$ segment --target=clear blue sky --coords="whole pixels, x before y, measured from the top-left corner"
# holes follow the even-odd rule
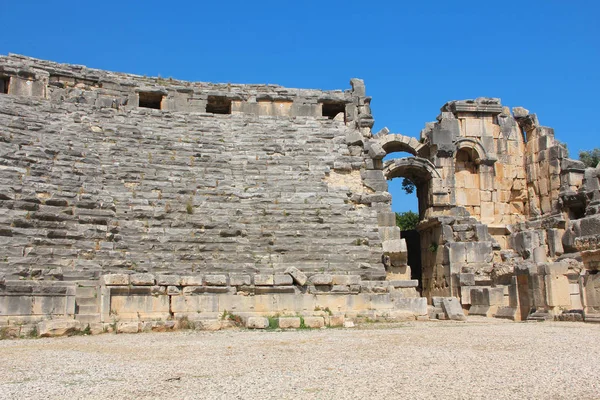
[[[373,97],[372,106],[377,129],[386,126],[395,132],[417,137],[425,122],[434,120],[441,106],[448,100],[485,96],[502,98],[504,105],[525,107],[538,114],[541,124],[554,127],[558,139],[567,143],[573,157],[581,150],[600,146],[599,100],[600,84],[600,1],[585,0],[471,1],[310,1],[172,1],[21,1],[0,0],[0,54],[15,53],[61,62],[81,64],[100,69],[201,81],[248,83],[275,83],[291,87],[334,89],[348,89],[350,77],[365,79],[368,95]],[[399,185],[393,184],[394,210],[417,209],[414,196],[408,199],[398,193]]]

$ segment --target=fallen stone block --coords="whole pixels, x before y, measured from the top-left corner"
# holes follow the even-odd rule
[[[343,315],[332,315],[328,317],[328,323],[327,325],[331,327],[337,327],[344,326],[345,322],[345,316]]]
[[[282,317],[278,319],[278,322],[279,328],[284,329],[289,329],[300,328],[301,324],[301,319],[298,317]]]
[[[288,274],[293,278],[294,282],[300,286],[304,286],[306,283],[308,279],[306,275],[301,271],[294,267],[290,267],[285,270],[286,275],[287,274]]]
[[[138,333],[139,331],[139,323],[137,322],[120,322],[118,323],[117,324],[117,333]]]
[[[321,328],[325,326],[324,318],[322,317],[304,317],[304,323],[305,327],[310,328],[316,329]]]
[[[269,324],[269,322],[268,318],[262,317],[248,317],[247,321],[246,322],[246,327],[250,329],[264,329],[268,328]]]
[[[455,320],[462,321],[466,320],[466,316],[465,316],[460,302],[457,298],[453,297],[444,297],[442,300],[442,308],[447,317],[451,320]]]
[[[343,327],[346,328],[354,328],[355,326],[354,322],[351,320],[346,320],[345,322],[344,320]]]
[[[223,327],[223,322],[229,322],[216,319],[209,319],[207,320],[200,320],[194,321],[195,328],[196,330],[211,331],[217,331],[222,329]]]
[[[49,320],[43,321],[38,324],[38,332],[40,337],[54,337],[68,335],[80,330],[81,329],[81,325],[80,321],[76,320],[66,319],[61,319],[57,320]]]

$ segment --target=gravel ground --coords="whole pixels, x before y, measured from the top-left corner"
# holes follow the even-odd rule
[[[357,328],[283,332],[255,331],[184,332],[83,336],[65,338],[8,340],[0,341],[0,398],[82,398],[103,399],[126,398],[287,399],[308,398],[315,399],[366,398],[374,399],[419,398],[443,399],[490,398],[589,399],[600,398],[600,325],[577,323],[519,323],[470,318],[468,323],[446,322],[428,322],[397,324],[371,324]]]

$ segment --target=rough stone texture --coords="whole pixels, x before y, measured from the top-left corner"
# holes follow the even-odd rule
[[[263,317],[249,317],[246,323],[246,327],[250,329],[266,329],[269,325],[269,321],[267,318]]]
[[[325,326],[325,322],[323,317],[305,317],[304,319],[304,323],[307,328],[321,328]]]
[[[451,320],[457,320],[462,321],[466,320],[466,316],[465,316],[460,303],[459,299],[452,297],[447,298],[442,298],[442,308],[445,313],[447,318]]]
[[[301,321],[300,317],[284,317],[278,319],[278,325],[280,329],[300,328],[301,326]]]
[[[9,92],[0,96],[0,322],[15,325],[35,316],[59,315],[99,324],[116,315],[144,323],[153,318],[166,319],[172,313],[217,312],[229,309],[241,312],[306,311],[306,296],[330,296],[326,304],[342,304],[345,312],[374,306],[373,312],[407,311],[426,316],[417,289],[432,303],[434,297],[461,297],[462,305],[484,315],[509,314],[524,320],[531,310],[554,318],[567,310],[583,310],[588,321],[600,317],[594,275],[600,267],[597,238],[600,233],[600,170],[570,159],[564,146],[555,140],[552,128],[541,126],[538,116],[519,106],[512,112],[496,98],[451,101],[443,105],[435,122],[428,122],[418,138],[392,133],[386,127],[373,135],[374,120],[363,80],[352,78],[349,91],[293,89],[272,85],[237,85],[179,81],[108,72],[11,55],[0,57],[0,72]],[[386,179],[405,177],[415,183],[419,204],[419,246],[408,247],[396,226]],[[583,262],[556,273],[542,267],[578,250]],[[75,282],[85,288],[69,294],[49,285],[29,284],[35,281]],[[264,301],[260,296],[283,296],[285,306]],[[411,252],[420,252],[421,266],[408,265]],[[383,161],[384,157],[396,152],[409,152],[412,156]]]
[[[49,320],[43,321],[39,323],[37,328],[39,336],[44,337],[49,337],[62,336],[73,333],[81,329],[81,322],[74,320],[59,319],[61,320]]]

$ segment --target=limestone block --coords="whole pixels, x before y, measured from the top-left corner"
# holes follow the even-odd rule
[[[74,301],[71,306],[67,296],[34,296],[30,298],[32,301],[31,313],[34,315],[53,315],[60,314],[58,315],[74,314],[75,309]]]
[[[461,289],[461,303],[464,305],[468,305],[472,304],[471,297],[471,290],[475,288],[474,286],[461,286],[460,291]]]
[[[166,294],[170,296],[175,296],[180,294],[181,292],[180,288],[176,286],[170,285],[172,286],[167,286]]]
[[[63,336],[72,333],[81,329],[81,322],[77,320],[69,319],[54,319],[52,320],[47,320],[43,321],[38,324],[38,332],[41,337],[50,337]]]
[[[504,287],[495,287],[493,288],[483,288],[484,295],[487,299],[487,304],[491,306],[502,306],[504,303]]]
[[[409,298],[403,297],[397,297],[393,299],[393,308],[397,310],[403,310],[412,312],[414,315],[419,316],[427,315],[427,299],[423,297],[413,297]]]
[[[206,287],[202,286],[185,286],[182,291],[183,295],[195,295],[202,294],[207,292]],[[180,293],[177,291],[178,292],[174,293],[176,296]],[[178,290],[180,290],[176,288],[177,287],[174,287]]]
[[[304,317],[304,325],[308,328],[315,328],[313,329],[321,328],[325,326],[325,322],[323,317]]]
[[[194,276],[182,276],[181,279],[181,285],[184,286],[202,286],[203,284],[203,276],[201,275],[196,275]]]
[[[130,284],[130,279],[129,275],[125,274],[107,274],[109,275],[105,275],[101,278],[103,279],[103,283],[108,286],[126,286]]]
[[[168,286],[177,286],[181,285],[181,279],[179,276],[173,275],[158,275],[156,278],[156,283],[157,285]]]
[[[227,284],[227,275],[223,275],[219,274],[221,275],[205,275],[204,280],[207,286],[226,286]]]
[[[247,321],[246,322],[246,327],[250,329],[265,329],[269,327],[269,321],[267,318],[263,317],[248,317]]]
[[[571,304],[569,283],[567,277],[563,275],[546,275],[544,279],[546,286],[546,300],[549,307],[559,307],[561,306],[570,308]]]
[[[564,253],[564,249],[562,243],[562,237],[561,232],[557,229],[547,229],[547,239],[550,255],[552,257],[559,256]]]
[[[298,269],[294,267],[290,267],[285,270],[285,273],[289,274],[293,279],[299,286],[304,286],[308,280],[307,276],[303,272]]]
[[[343,315],[332,315],[328,317],[326,317],[327,321],[327,326],[333,327],[337,327],[344,326],[345,320],[345,316]]]
[[[442,300],[442,308],[448,319],[462,321],[466,320],[460,301],[454,297],[444,297]]]
[[[371,142],[366,143],[365,148],[368,152],[369,157],[373,159],[380,159],[384,157],[387,153],[383,148],[378,142],[371,141]]]
[[[493,256],[493,251],[491,242],[471,242],[465,243],[467,263],[488,263],[492,262]]]
[[[455,264],[462,264],[466,262],[467,258],[467,252],[466,248],[465,243],[456,242],[458,243],[449,243],[446,245],[449,249],[449,255],[450,263]]]
[[[169,295],[140,295],[134,294],[130,295],[112,294],[110,300],[110,306],[111,312],[117,315],[122,319],[137,319],[140,317],[144,318],[165,317],[169,316]]]
[[[244,274],[230,274],[230,285],[233,286],[247,286],[251,285],[251,279],[250,275]]]
[[[258,274],[254,275],[254,284],[257,286],[273,286],[274,284],[274,275],[262,274]]]
[[[530,276],[530,284],[532,289],[533,297],[533,306],[543,308],[547,306],[546,285],[545,286],[544,276],[535,274]]]
[[[418,287],[418,280],[389,280],[389,285],[393,286],[395,288],[413,288]]]
[[[130,276],[130,281],[132,285],[141,286],[153,286],[155,283],[154,275],[147,273],[137,273],[139,274],[134,274]]]
[[[566,262],[555,262],[549,263],[543,265],[539,268],[539,272],[545,275],[567,275],[569,271],[569,264]]]
[[[400,234],[400,228],[396,226],[380,226],[378,229],[380,235],[381,241],[395,240],[399,240],[401,235]]]
[[[134,333],[138,333],[140,329],[139,324],[138,322],[119,322],[117,325],[117,333],[130,334]]]
[[[316,286],[321,285],[332,285],[333,283],[333,276],[329,274],[316,274],[312,276],[309,278],[310,282]]]
[[[274,277],[274,285],[277,286],[284,286],[293,285],[293,277],[288,274],[275,274]]]
[[[278,322],[279,328],[284,329],[294,329],[300,328],[301,324],[301,320],[300,317],[282,317],[278,319]]]
[[[360,275],[332,275],[332,284],[335,285],[359,285],[361,280],[361,279]]]
[[[171,311],[174,313],[200,313],[221,312],[225,310],[236,309],[229,304],[229,308],[219,309],[219,299],[217,295],[202,295],[200,296],[171,296]],[[247,296],[230,296],[233,297],[238,297],[242,300],[246,300]],[[237,309],[251,309],[250,304],[246,307],[240,307]]]
[[[539,246],[533,249],[533,258],[534,262],[539,263],[543,263],[547,262],[546,251],[546,250],[545,246]]]
[[[591,275],[585,275],[583,283],[583,290],[586,308],[584,310],[586,315],[600,312],[600,274],[593,274]]]
[[[475,274],[471,273],[461,273],[459,276],[459,281],[461,286],[474,286],[475,284]]]

